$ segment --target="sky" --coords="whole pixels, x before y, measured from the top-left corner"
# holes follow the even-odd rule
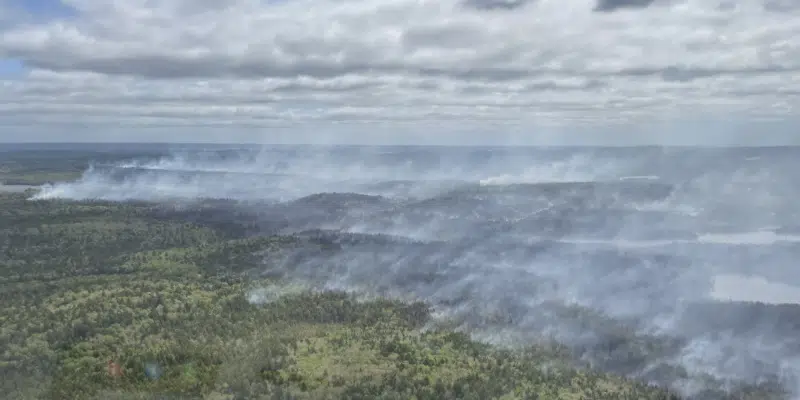
[[[157,0],[0,0],[0,142],[53,141],[120,141],[417,144],[643,144],[800,145],[800,3],[793,0]]]

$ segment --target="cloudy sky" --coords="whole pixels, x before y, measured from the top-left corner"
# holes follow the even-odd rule
[[[197,141],[428,143],[588,143],[800,144],[800,3],[791,0],[64,0],[0,0],[0,141]]]

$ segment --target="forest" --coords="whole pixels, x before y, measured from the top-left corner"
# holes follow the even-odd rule
[[[545,341],[516,348],[500,348],[479,342],[443,323],[433,323],[431,305],[394,299],[359,297],[352,293],[311,289],[279,277],[260,273],[287,248],[313,248],[320,252],[335,252],[337,243],[322,235],[259,235],[248,216],[220,215],[198,203],[190,210],[142,202],[29,200],[35,189],[0,192],[0,391],[6,399],[591,399],[680,399],[679,394],[660,387],[604,373],[581,364],[566,347]],[[37,157],[4,158],[4,183],[34,185],[78,176],[88,156],[62,157],[58,163]],[[741,387],[732,392],[711,382],[701,399],[782,399],[781,389],[768,385]],[[638,356],[634,347],[656,348],[664,343],[633,343],[623,351],[631,357]],[[601,320],[618,334],[618,342],[628,340],[625,331]],[[563,310],[582,320],[596,318],[578,310]]]

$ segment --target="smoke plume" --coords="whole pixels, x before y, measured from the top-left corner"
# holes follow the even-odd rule
[[[288,250],[265,265],[263,273],[280,276],[304,286],[424,300],[435,306],[438,321],[470,332],[478,338],[502,345],[552,338],[567,345],[579,359],[594,367],[673,387],[697,398],[706,398],[710,380],[726,391],[742,385],[778,384],[797,392],[800,375],[800,275],[794,263],[800,253],[800,208],[791,167],[797,160],[791,150],[771,149],[554,148],[523,149],[404,147],[340,147],[332,148],[270,148],[219,153],[188,152],[161,158],[93,166],[77,181],[44,187],[34,198],[48,198],[198,202],[208,199],[228,199],[223,207],[236,207],[264,222],[263,234],[295,234],[332,244],[325,249],[311,246]],[[268,287],[250,296],[257,302],[270,297]]]

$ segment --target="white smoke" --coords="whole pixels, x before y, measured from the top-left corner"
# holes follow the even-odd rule
[[[714,332],[713,312],[693,317],[693,306],[729,300],[800,304],[800,274],[795,267],[799,247],[800,207],[795,206],[797,191],[785,158],[732,154],[718,151],[601,150],[473,150],[417,148],[383,149],[336,148],[332,149],[271,149],[221,160],[207,155],[182,154],[155,160],[132,160],[112,166],[90,168],[79,181],[45,186],[34,198],[166,201],[217,198],[284,202],[281,215],[305,221],[293,229],[321,228],[368,235],[387,234],[412,239],[409,243],[382,245],[365,240],[325,258],[307,254],[272,263],[272,269],[295,281],[320,284],[327,288],[426,300],[436,305],[439,318],[455,321],[484,341],[535,340],[550,336],[572,345],[590,347],[603,339],[599,332],[624,332],[610,322],[580,323],[568,316],[575,310],[592,310],[603,318],[629,322],[632,336],[663,335],[685,338],[678,351],[653,356],[653,363],[633,372],[608,360],[606,367],[646,379],[662,363],[684,367],[691,377],[671,381],[686,393],[695,393],[706,374],[720,380],[754,382],[776,375],[786,383],[800,380],[800,366],[787,361],[800,357],[800,352],[786,354],[793,333],[774,331],[768,320],[739,333],[726,326]],[[346,198],[319,194],[351,192],[379,196],[373,208],[354,207],[329,219],[313,217]],[[735,324],[752,318],[733,306],[725,323]],[[252,302],[267,302],[274,290],[251,292]],[[584,182],[599,182],[598,186],[580,186]]]
[[[567,159],[547,162],[534,162],[529,166],[524,167],[521,172],[503,174],[478,180],[481,185],[501,185],[525,183],[560,182],[588,182],[602,180],[614,179],[619,172],[618,166],[611,163],[597,165],[589,154],[570,154]]]

